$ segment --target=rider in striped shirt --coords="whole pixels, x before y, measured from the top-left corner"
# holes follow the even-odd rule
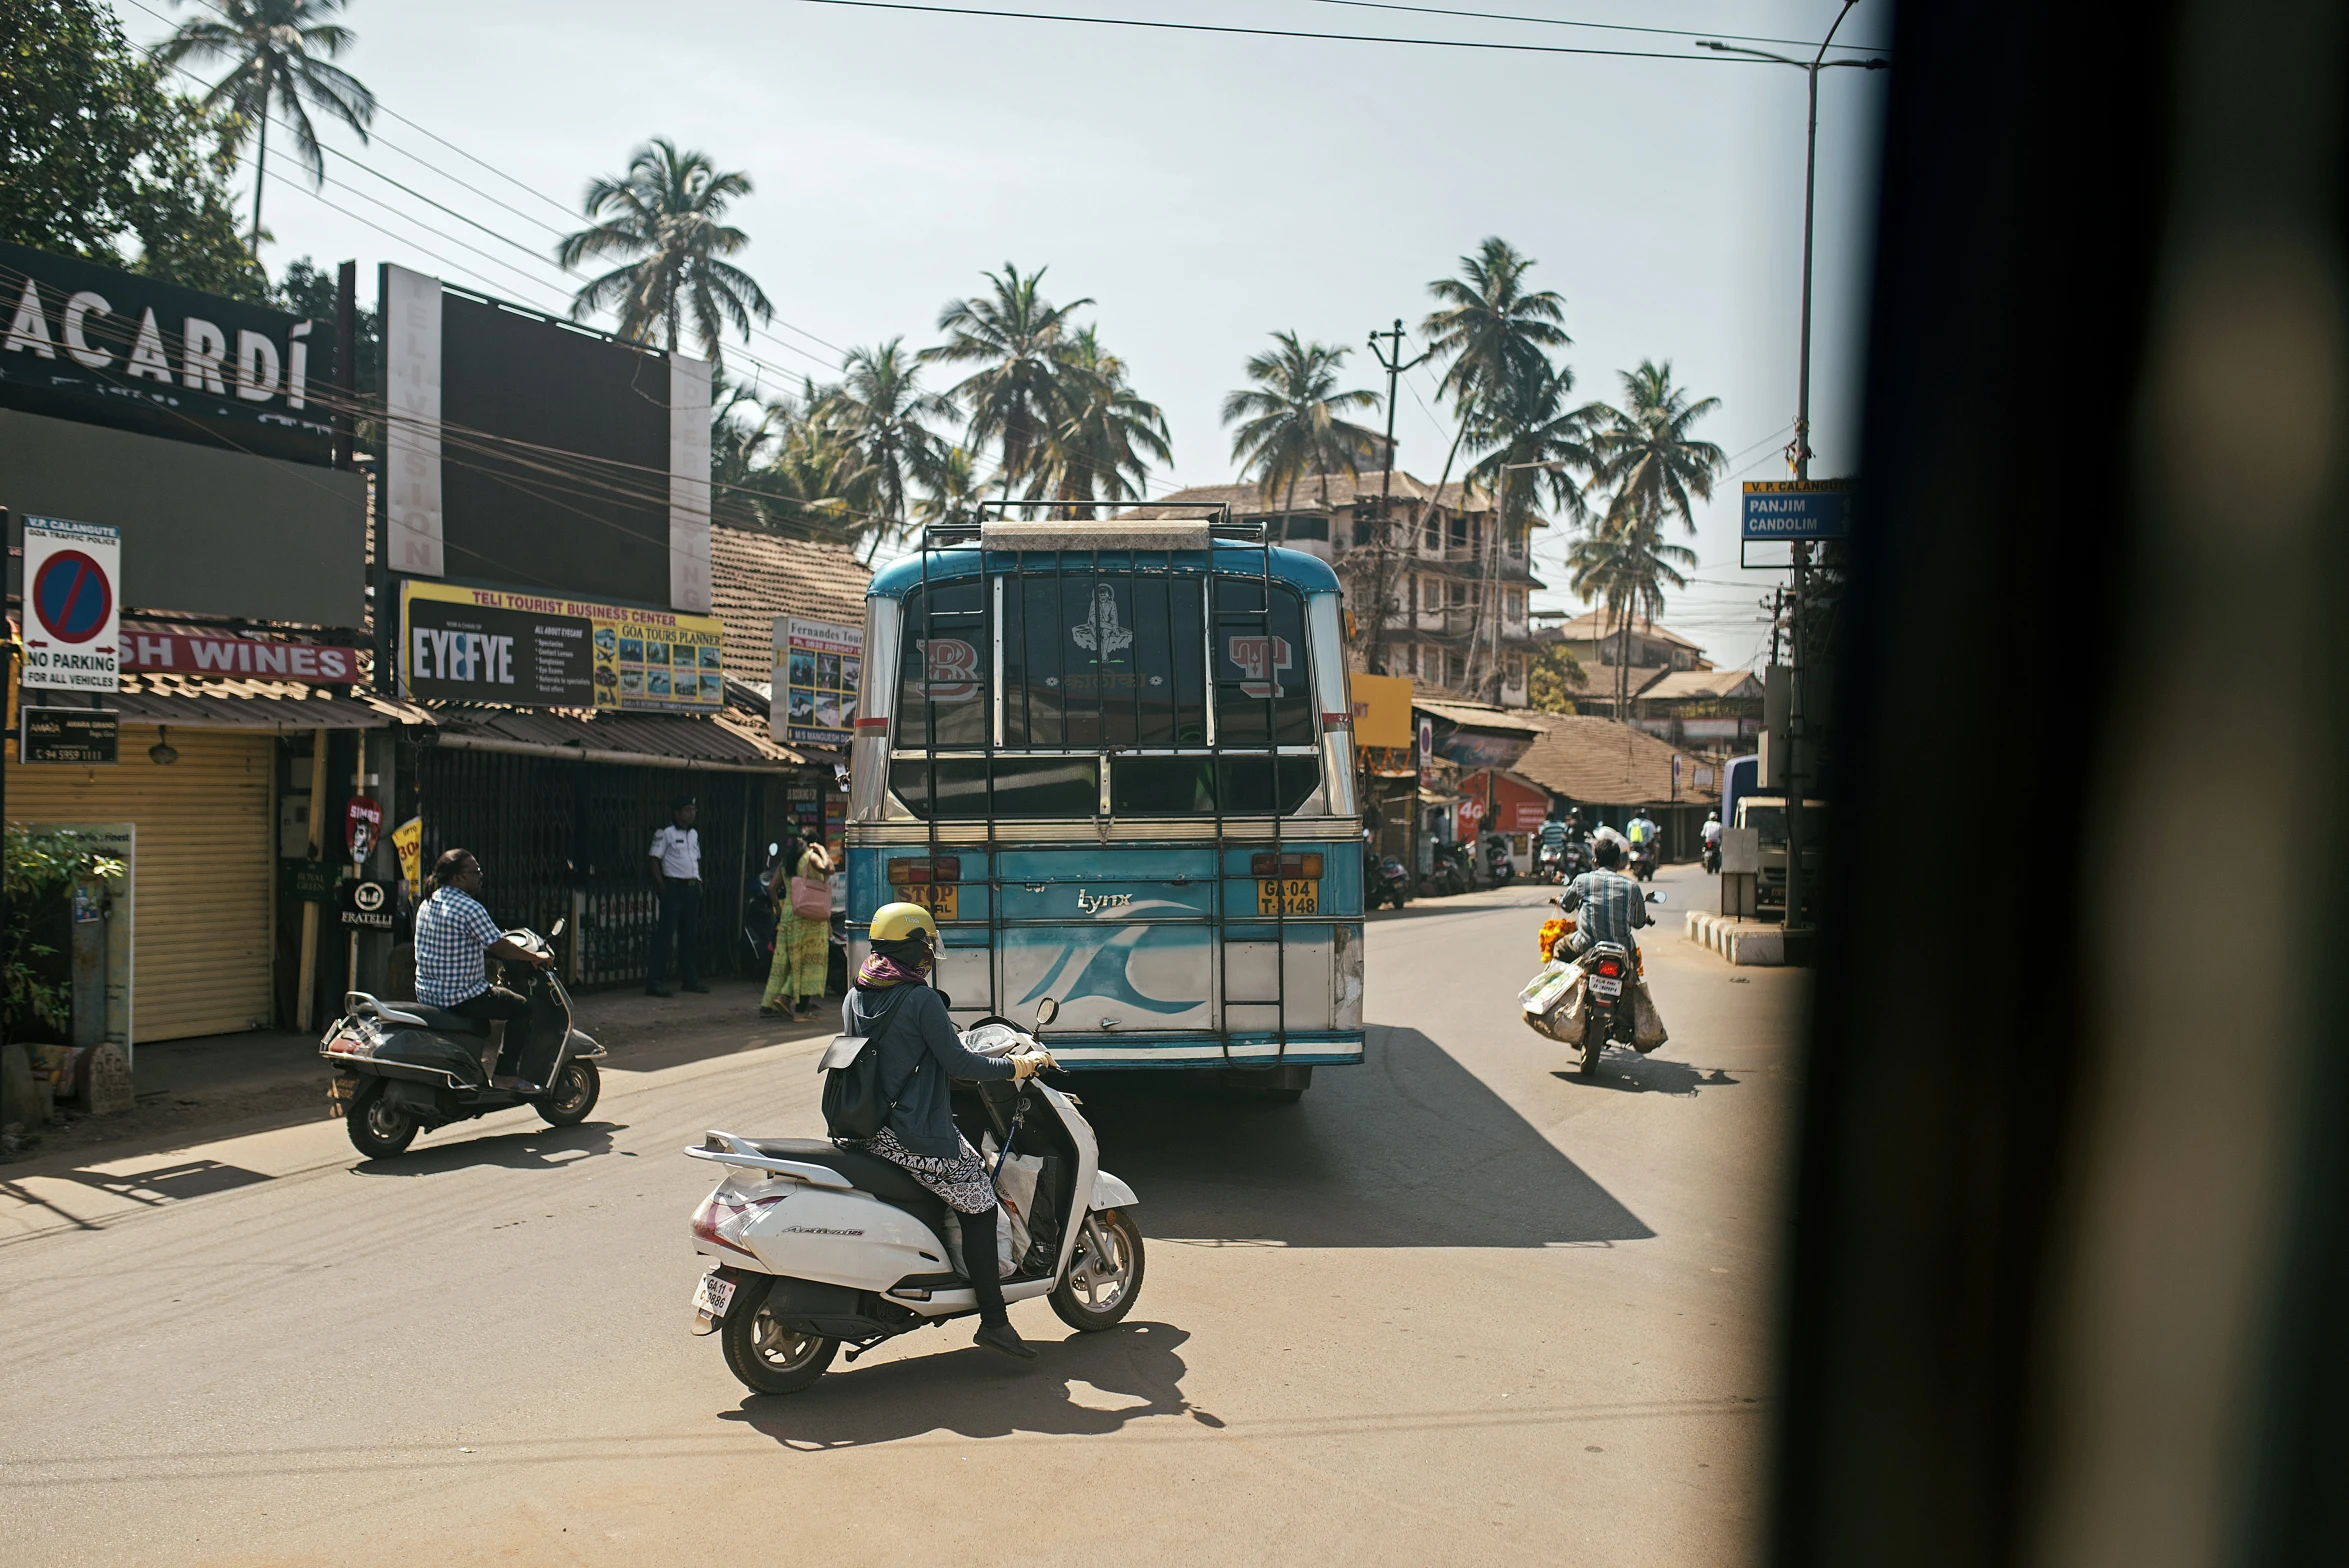
[[[1563,910],[1579,912],[1577,929],[1568,942],[1577,955],[1599,942],[1610,942],[1636,952],[1635,928],[1652,924],[1646,902],[1637,882],[1619,872],[1623,850],[1612,838],[1602,837],[1593,848],[1598,870],[1578,875],[1568,884],[1559,902]]]

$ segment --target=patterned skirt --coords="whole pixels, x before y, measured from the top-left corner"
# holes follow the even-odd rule
[[[996,1194],[982,1158],[966,1140],[958,1136],[958,1153],[951,1157],[926,1156],[907,1150],[886,1125],[873,1138],[843,1145],[898,1165],[959,1213],[982,1214],[996,1206]]]

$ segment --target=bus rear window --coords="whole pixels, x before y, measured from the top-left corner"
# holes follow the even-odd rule
[[[1105,572],[1020,575],[1003,578],[1005,714],[1005,747],[1012,749],[1205,746],[1201,579],[1190,575]]]
[[[1216,578],[1215,650],[1219,743],[1226,747],[1252,745],[1310,745],[1314,740],[1302,601],[1295,591],[1281,584],[1234,576]]]
[[[1090,818],[1099,814],[1099,760],[1091,757],[1055,758],[998,758],[991,763],[985,758],[898,758],[890,767],[890,788],[917,818],[942,820]]]
[[[988,693],[991,665],[982,582],[967,578],[933,584],[914,590],[905,601],[895,744],[902,749],[978,749],[986,744],[989,712]]]

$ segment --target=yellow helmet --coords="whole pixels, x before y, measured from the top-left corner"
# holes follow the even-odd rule
[[[871,940],[877,942],[903,940],[918,931],[926,932],[935,946],[938,936],[937,927],[929,910],[918,904],[907,902],[895,902],[882,906],[872,917],[869,930]]]

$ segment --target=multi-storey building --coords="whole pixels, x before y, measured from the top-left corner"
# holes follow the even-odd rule
[[[1499,537],[1490,497],[1482,489],[1453,482],[1437,489],[1397,469],[1384,505],[1390,522],[1383,548],[1378,523],[1386,475],[1377,471],[1312,477],[1299,482],[1293,499],[1278,495],[1268,502],[1259,484],[1200,486],[1175,492],[1123,514],[1139,518],[1183,515],[1204,506],[1229,505],[1236,520],[1263,522],[1273,540],[1329,561],[1346,584],[1349,610],[1355,619],[1354,655],[1358,668],[1413,678],[1419,691],[1522,708],[1528,704],[1528,659],[1535,649],[1528,618],[1529,593],[1544,586],[1531,573],[1527,528]],[[1384,602],[1383,624],[1373,624],[1368,605]],[[1547,519],[1534,514],[1528,528],[1547,527]]]

